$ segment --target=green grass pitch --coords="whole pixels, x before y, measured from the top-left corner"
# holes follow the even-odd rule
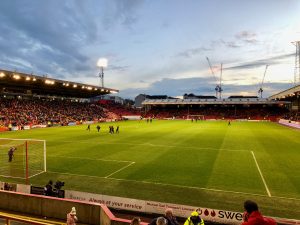
[[[49,179],[65,181],[65,189],[89,192],[124,197],[173,203],[237,211],[243,211],[243,200],[250,199],[257,201],[262,212],[266,215],[289,218],[300,219],[300,131],[269,122],[233,122],[229,127],[226,121],[200,121],[196,122],[186,121],[154,121],[150,123],[135,121],[127,121],[115,123],[101,123],[101,132],[97,132],[96,125],[91,125],[91,131],[86,130],[87,125],[68,127],[59,127],[2,133],[0,137],[42,139],[47,140],[47,172],[31,178],[30,182],[35,185],[44,186]],[[120,134],[108,134],[109,125],[120,125]],[[11,181],[23,184],[23,180],[1,177],[1,181]]]

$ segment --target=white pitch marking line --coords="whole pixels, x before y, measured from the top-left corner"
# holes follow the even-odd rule
[[[0,175],[0,177],[11,178],[24,179],[26,178],[23,177],[16,177],[12,176]]]
[[[251,151],[252,155],[258,170],[262,180],[267,192],[268,196],[271,197],[271,194],[269,190],[265,180],[258,164],[255,156],[253,151]]]
[[[39,175],[43,173],[45,173],[45,171],[42,171],[38,173],[31,176],[28,177],[31,178]]]
[[[52,173],[64,175],[77,176],[82,177],[97,178],[103,178],[105,177],[95,176],[89,175],[77,174],[69,173],[59,172],[51,171],[47,171],[47,173]]]
[[[253,193],[245,192],[240,192],[225,190],[215,189],[196,187],[188,186],[171,184],[155,182],[145,181],[130,180],[126,179],[112,178],[107,178],[98,176],[84,175],[68,173],[57,172],[53,171],[47,171],[47,173],[53,173],[65,175],[76,176],[104,179],[121,181],[128,182],[142,183],[149,184],[159,185],[164,186],[168,186],[182,188],[186,188],[200,190],[218,192],[230,193],[235,194],[240,194],[256,196],[266,197],[266,195]],[[272,198],[277,198],[289,200],[300,200],[300,199],[296,198],[292,198],[277,196],[272,196]]]
[[[131,162],[130,164],[125,166],[118,170],[103,178],[108,178],[113,175],[128,167],[135,163],[136,162]]]
[[[101,159],[88,158],[78,157],[61,156],[47,156],[50,157],[57,157],[64,158],[68,158],[73,159],[71,158],[78,159],[93,160],[101,161],[105,161],[118,162],[132,163],[134,161],[129,161],[117,160]]]
[[[219,150],[224,151],[245,151],[249,152],[249,150],[243,149],[225,149],[219,148],[201,147],[185,146],[167,145],[161,145],[149,143],[137,143],[131,142],[133,143],[127,142],[118,143],[110,142],[99,142],[99,144],[117,145],[127,145],[140,146],[144,146],[146,145],[154,147],[176,147],[188,149],[208,150],[219,151]],[[76,142],[72,141],[61,141],[59,142],[66,143],[89,143],[91,142],[81,141]]]

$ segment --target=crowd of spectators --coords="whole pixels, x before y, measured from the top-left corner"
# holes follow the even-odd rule
[[[86,102],[79,102],[67,100],[39,99],[14,99],[0,98],[0,127],[35,125],[55,125],[53,124],[66,125],[71,122],[77,123],[89,121],[122,120],[122,116],[135,115],[140,115],[140,111],[131,107],[110,101],[104,103],[96,102],[92,103]],[[199,117],[198,119],[226,119],[233,120],[237,119],[268,120],[275,121],[281,118],[296,121],[300,121],[300,113],[290,113],[286,108],[275,105],[250,105],[246,106],[228,105],[207,105],[203,106],[197,105],[191,105],[179,106],[155,106],[142,116],[148,119],[148,117],[161,119],[166,118],[183,119],[187,119]]]
[[[138,110],[130,106],[125,106],[119,103],[118,103],[111,101],[107,101],[103,104],[102,104],[104,108],[110,112],[114,113],[115,115],[119,117],[119,118],[123,116],[127,116],[140,115],[140,110]]]
[[[72,122],[76,123],[79,122],[90,121],[115,120],[121,119],[123,113],[127,114],[131,112],[120,104],[115,104],[103,105],[98,103],[80,102],[67,100],[39,99],[14,99],[0,98],[0,125],[5,127],[14,126],[39,125],[43,124],[48,125],[52,125],[56,124],[65,125]]]
[[[198,115],[205,119],[240,119],[263,120],[269,120],[274,121],[281,117],[289,111],[286,108],[277,106],[264,106],[260,105],[246,106],[238,106],[232,105],[222,106],[218,105],[206,106],[199,106],[195,105],[193,106],[165,107],[153,107],[143,116],[146,117],[165,118],[186,119],[191,118]]]
[[[295,112],[290,112],[285,114],[282,118],[287,120],[292,121],[300,122],[300,112],[294,111]]]

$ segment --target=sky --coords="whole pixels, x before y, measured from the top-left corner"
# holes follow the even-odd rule
[[[266,97],[294,86],[295,47],[291,42],[300,40],[300,0],[294,0],[128,0],[53,0],[49,1],[33,0],[1,0],[0,5],[0,68],[3,69],[48,76],[53,78],[96,85],[100,85],[98,62],[98,58],[107,58],[108,66],[104,70],[104,86],[120,90],[118,96],[132,99],[139,94],[181,96],[188,92],[198,95],[215,95],[215,86],[220,83],[221,62],[223,66],[222,77],[223,98],[232,95],[257,95],[263,79],[266,65],[268,65],[263,85],[263,96]],[[210,60],[214,74],[211,73],[206,57]]]

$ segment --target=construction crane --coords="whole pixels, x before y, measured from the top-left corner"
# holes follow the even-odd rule
[[[221,63],[220,73],[220,77],[219,90],[219,97],[221,100],[222,90],[223,92],[222,85],[222,75],[223,63]]]
[[[219,98],[221,98],[221,93],[223,90],[221,85],[222,77],[222,63],[221,66],[220,80],[218,85],[218,80],[213,70],[212,66],[208,57],[206,57],[207,60],[212,74],[215,80],[217,85],[216,86],[215,88],[216,94],[217,99],[219,94]]]
[[[262,98],[263,90],[263,86],[265,78],[266,73],[269,65],[266,65],[264,73],[261,84],[260,85],[260,89],[259,87],[258,93],[260,96],[260,98]]]

